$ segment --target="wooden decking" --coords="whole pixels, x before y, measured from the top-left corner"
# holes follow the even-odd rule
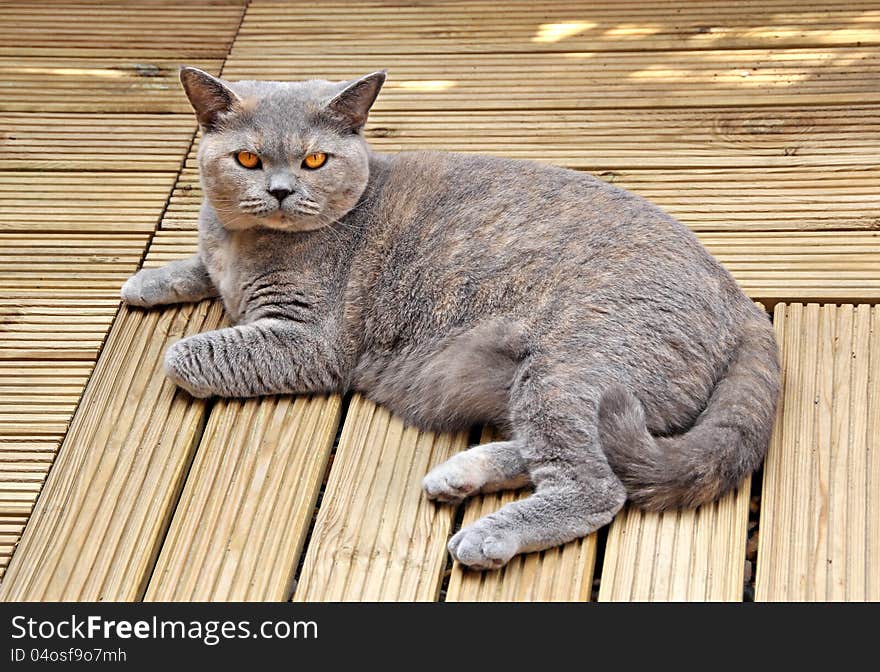
[[[0,21],[14,37],[0,51],[0,600],[742,600],[752,570],[756,600],[880,600],[880,307],[880,103],[880,2],[601,0],[399,2],[215,0],[201,4],[156,0],[110,2],[0,2]],[[183,62],[232,78],[345,78],[385,67],[391,75],[366,132],[378,150],[428,147],[539,159],[591,172],[648,196],[691,226],[749,293],[772,313],[784,363],[784,396],[764,473],[711,507],[660,516],[627,509],[608,529],[564,548],[517,558],[500,573],[473,573],[450,562],[444,546],[452,531],[517,495],[492,495],[456,507],[434,505],[419,490],[427,469],[468,444],[469,436],[420,433],[360,396],[201,402],[177,390],[161,376],[162,352],[176,338],[223,324],[222,308],[211,302],[146,312],[119,306],[118,289],[139,266],[192,254],[199,197],[195,124],[175,75]]]

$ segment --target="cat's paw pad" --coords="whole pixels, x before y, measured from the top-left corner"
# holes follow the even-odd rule
[[[171,345],[166,352],[165,359],[165,369],[167,377],[194,397],[201,398],[209,397],[213,394],[200,373],[201,366],[197,362],[199,351],[198,344],[195,338],[188,338],[177,342]]]
[[[452,537],[448,544],[448,549],[455,559],[467,566],[474,569],[496,569],[505,565],[519,550],[518,539],[513,531],[497,524],[490,518],[484,518],[476,523],[461,530]]]
[[[464,460],[457,459],[458,455],[431,470],[424,478],[422,485],[428,498],[444,502],[457,502],[478,492],[482,484],[482,475]]]

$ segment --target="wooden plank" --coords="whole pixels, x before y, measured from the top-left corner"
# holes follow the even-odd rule
[[[454,602],[499,601],[558,601],[581,602],[590,600],[596,554],[596,534],[559,547],[540,552],[516,556],[501,570],[493,572],[480,572],[468,570],[457,561],[454,562],[445,601]],[[470,524],[520,497],[519,493],[505,492],[475,497],[465,504],[462,527]],[[497,440],[497,435],[488,430],[483,432],[481,443]]]
[[[178,78],[179,61],[165,57],[144,63],[133,58],[113,57],[75,58],[60,56],[30,58],[0,57],[0,112],[73,112],[96,113],[191,113],[191,108],[181,89]],[[187,63],[216,74],[222,65],[220,60],[199,58]]]
[[[119,115],[55,114],[7,113],[0,116],[0,170],[131,171],[161,171],[167,173],[176,173],[191,142],[196,125],[192,114],[164,115]],[[111,191],[112,184],[101,184],[104,191]],[[55,200],[61,200],[56,193]]]
[[[742,601],[749,498],[750,478],[738,489],[718,501],[695,510],[672,511],[659,514],[646,512],[630,507],[621,512],[609,528],[599,592],[599,601]]]
[[[199,138],[197,137],[187,155],[167,207],[162,223],[162,229],[197,229],[198,223],[198,215],[203,197],[199,177],[199,170],[197,157]]]
[[[770,308],[780,301],[788,300],[821,301],[878,300],[880,296],[880,277],[876,272],[880,258],[880,232],[828,232],[747,233],[727,232],[698,234],[701,241],[733,275],[748,295]]]
[[[145,596],[147,600],[218,601],[289,600],[295,571],[312,516],[340,417],[339,396],[306,398],[278,397],[248,401],[222,400],[214,406]]]
[[[69,173],[38,172],[34,173],[0,172],[0,232],[18,232],[113,233],[152,232],[158,224],[169,192],[174,184],[175,172],[151,173],[156,179],[145,181],[134,190],[129,188],[142,173]],[[186,150],[184,145],[178,148],[181,153]]]
[[[61,4],[47,8],[44,3],[20,3],[0,5],[0,23],[16,34],[16,42],[0,46],[0,56],[23,57],[55,55],[64,57],[106,55],[139,59],[223,59],[226,55],[241,17],[244,0],[234,3],[188,6],[184,3],[157,7],[145,2],[123,5],[116,3],[92,3],[89,7]]]
[[[756,590],[757,601],[880,601],[880,398],[876,381],[880,379],[880,309],[866,305],[781,304],[776,307],[774,323],[783,350],[783,397],[773,440],[765,463],[760,514]]]
[[[597,5],[566,1],[542,1],[538,7],[524,3],[505,3],[503,13],[489,3],[363,3],[339,2],[290,5],[276,2],[251,2],[239,39],[262,45],[266,53],[296,49],[304,53],[343,53],[354,57],[382,50],[386,53],[423,55],[456,52],[520,52],[581,50],[737,49],[753,47],[779,48],[812,45],[854,46],[880,43],[880,9],[874,4],[859,6],[844,4],[807,7],[785,0],[756,5],[751,3],[692,3],[671,8],[665,3],[629,3]]]
[[[452,111],[412,112],[378,111],[371,115],[365,134],[379,151],[426,149],[482,153],[555,162],[566,167],[599,171],[620,168],[699,168],[800,167],[858,165],[871,166],[877,151],[877,131],[880,126],[880,108],[875,106],[763,107],[739,107],[734,108],[586,110],[568,111],[563,110],[541,111],[529,110],[456,112]]]
[[[376,111],[543,109],[601,109],[734,106],[871,104],[880,102],[880,52],[874,47],[789,49],[650,52],[582,52],[502,54],[445,54],[442,58],[415,59],[408,55],[364,54],[355,59],[345,54],[263,53],[261,45],[243,37],[236,42],[223,74],[230,79],[256,78],[294,80],[313,78],[347,79],[387,67],[390,76],[377,103]]]
[[[406,426],[388,412],[356,394],[351,401],[294,597],[295,601],[428,601],[438,598],[447,556],[446,543],[453,521],[454,507],[429,502],[421,490],[421,481],[429,466],[444,460],[466,445],[467,435],[429,434]]]
[[[0,232],[0,360],[13,359],[94,360],[119,306],[119,289],[126,278],[137,269],[148,239],[148,233],[80,233],[48,234],[33,232],[9,233]],[[111,208],[114,201],[108,197],[106,207]],[[50,205],[42,205],[48,218]],[[152,198],[163,197],[159,191]]]
[[[205,302],[166,310],[145,312],[123,308],[115,323],[41,495],[0,588],[0,601],[90,600],[134,600],[142,597],[205,419],[205,401],[197,401],[176,389],[162,374],[163,353],[169,344],[184,336],[219,326],[222,313],[220,305]]]

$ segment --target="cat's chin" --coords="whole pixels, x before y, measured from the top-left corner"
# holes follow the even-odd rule
[[[317,218],[295,218],[288,215],[277,212],[269,216],[260,219],[260,226],[274,230],[293,232],[303,232],[316,230],[322,228],[326,225]]]

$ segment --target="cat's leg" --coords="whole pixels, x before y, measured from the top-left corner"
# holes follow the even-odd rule
[[[345,377],[344,368],[334,346],[335,340],[317,328],[306,330],[302,324],[271,318],[266,318],[242,325],[198,334],[174,343],[166,352],[165,365],[167,376],[194,396],[252,397],[271,394],[339,391]]]
[[[462,564],[481,569],[501,567],[516,554],[550,548],[584,536],[609,523],[626,501],[625,488],[611,469],[600,447],[597,426],[598,405],[604,386],[601,368],[574,375],[562,365],[530,363],[511,390],[511,418],[515,437],[522,442],[521,454],[528,467],[535,489],[531,496],[509,504],[458,532],[449,542],[449,550]]]
[[[206,298],[216,297],[218,293],[212,282],[206,269],[199,256],[194,256],[187,259],[174,261],[162,267],[142,269],[126,281],[121,290],[122,299],[127,303],[134,306],[143,307],[191,302],[196,302]]]
[[[525,487],[531,483],[526,463],[521,454],[521,443],[513,440],[493,442],[476,446],[459,453],[432,469],[423,480],[423,488],[429,498],[447,502],[455,502],[475,494]]]

